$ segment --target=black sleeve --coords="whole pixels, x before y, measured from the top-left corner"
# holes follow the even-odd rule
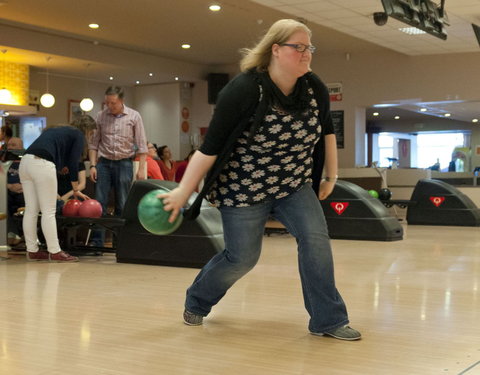
[[[84,138],[83,134],[79,130],[75,129],[75,132],[67,160],[67,166],[69,170],[69,179],[72,183],[78,181],[79,162],[83,151],[84,143]]]
[[[249,109],[253,107],[259,100],[259,90],[258,85],[254,79],[252,73],[242,73],[229,82],[220,92],[218,98],[216,107],[203,143],[200,148],[201,152],[207,155],[217,155],[222,152],[228,139],[231,135],[238,124],[241,123],[244,116],[249,113]]]
[[[314,149],[313,155],[312,182],[312,186],[315,192],[318,193],[319,187],[321,181],[325,158],[325,136],[331,134],[335,134],[330,111],[330,99],[327,87],[325,85],[318,76],[313,73],[308,78],[311,83],[320,113],[319,114],[319,119],[322,126],[322,131],[321,136]]]

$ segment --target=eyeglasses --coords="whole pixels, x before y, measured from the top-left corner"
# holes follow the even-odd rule
[[[284,46],[288,46],[293,48],[298,52],[303,53],[308,49],[310,53],[314,53],[316,49],[316,47],[312,45],[298,44],[294,44],[284,43],[279,45]]]

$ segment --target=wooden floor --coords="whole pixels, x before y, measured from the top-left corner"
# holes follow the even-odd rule
[[[192,269],[115,263],[114,255],[99,257],[82,257],[79,264],[27,263],[21,255],[8,255],[9,259],[0,261],[0,375],[53,375],[234,374],[403,374],[480,374],[480,228],[405,226],[405,239],[396,242],[333,241],[337,285],[347,304],[352,326],[362,332],[364,338],[358,342],[347,342],[309,335],[297,269],[294,239],[287,235],[266,236],[264,250],[258,266],[235,285],[200,327],[185,326],[181,320],[185,290],[199,270]]]

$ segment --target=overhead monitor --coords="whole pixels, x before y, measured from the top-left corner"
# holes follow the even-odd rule
[[[446,28],[449,24],[448,17],[444,7],[444,0],[439,5],[430,0],[382,0],[385,13],[389,16],[397,20],[424,31],[427,33],[443,40],[447,40],[447,32]]]

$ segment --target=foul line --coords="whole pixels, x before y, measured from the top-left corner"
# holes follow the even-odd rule
[[[472,369],[478,365],[480,364],[480,361],[477,362],[471,366],[459,373],[458,375],[462,375],[468,373],[466,372]]]

